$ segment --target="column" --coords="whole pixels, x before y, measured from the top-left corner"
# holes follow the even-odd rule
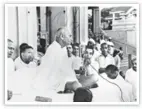
[[[99,7],[91,7],[92,11],[92,17],[93,19],[92,23],[93,31],[94,33],[98,33],[100,30],[100,22],[99,18],[100,20],[99,15]]]
[[[74,24],[73,28],[74,38],[74,42],[76,43],[80,43],[80,8],[78,7],[74,7],[73,12],[73,20]]]
[[[37,18],[36,11],[36,7],[18,7],[18,25],[19,41],[19,45],[22,43],[28,43],[30,45],[36,50],[37,46]]]
[[[27,16],[28,12],[26,7],[18,7],[18,26],[19,40],[19,45],[22,43],[28,43],[28,27],[27,29],[28,25],[28,21]]]
[[[5,28],[6,28],[5,32],[6,30],[5,35],[5,39],[7,42],[7,38],[12,40],[13,41],[15,46],[15,50],[13,55],[13,59],[15,59],[16,58],[18,54],[18,49],[19,51],[18,46],[19,48],[18,32],[18,8],[14,6],[6,6],[5,9],[5,15],[8,17],[5,17]]]
[[[51,35],[52,37],[51,30],[51,25],[52,27],[51,22],[51,12],[50,7],[46,7],[46,30],[48,34],[47,35],[46,44],[51,44],[52,40],[51,42]]]
[[[40,7],[40,13],[41,25],[41,32],[46,32],[46,7]]]
[[[73,7],[68,6],[68,7],[65,8],[65,24],[68,29],[71,33],[73,36],[73,23],[74,25],[73,20],[73,14],[72,10],[73,12]]]
[[[29,7],[27,8],[28,12],[28,17],[27,15],[28,19],[27,17],[28,25],[27,24],[28,33],[28,37],[27,35],[28,39],[27,37],[28,41],[27,41],[29,45],[31,45],[36,51],[37,49],[37,18],[36,11],[36,7]]]
[[[83,44],[87,44],[88,40],[88,7],[80,7],[80,43]]]
[[[51,39],[52,43],[55,39],[55,34],[58,28],[65,26],[65,7],[50,7],[51,13],[51,24],[52,22],[51,31],[51,35],[52,33]]]

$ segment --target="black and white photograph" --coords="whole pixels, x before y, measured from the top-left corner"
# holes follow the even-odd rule
[[[39,104],[43,105],[56,104],[74,104],[113,105],[139,105],[139,29],[139,4],[5,4],[5,104],[8,105],[10,104],[15,105],[22,104],[26,105],[30,104],[34,105]],[[81,103],[86,102],[88,103]]]

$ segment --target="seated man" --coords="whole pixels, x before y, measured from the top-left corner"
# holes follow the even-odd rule
[[[78,77],[79,81],[82,85],[83,87],[87,87],[91,88],[96,86],[96,83],[98,79],[98,69],[99,67],[97,62],[96,61],[92,62],[91,59],[93,55],[94,51],[93,47],[89,46],[86,46],[86,48],[84,56],[84,61],[83,65],[80,70],[80,76]]]
[[[89,89],[85,88],[79,88],[75,91],[74,95],[73,102],[91,102],[93,97],[92,93]]]
[[[23,44],[21,44],[20,49],[20,56],[17,58],[16,58],[15,62],[16,70],[21,69],[26,67],[29,68],[33,68],[37,66],[36,62],[34,62],[34,53],[32,52],[34,52],[32,47],[25,43]]]
[[[99,73],[101,73],[105,72],[106,65],[107,66],[111,64],[115,65],[114,59],[108,52],[108,47],[107,43],[103,43],[102,45],[101,43],[101,51],[103,53],[99,56],[97,62],[98,60],[99,66]]]
[[[14,46],[13,41],[12,41],[9,39],[7,40],[8,44],[7,57],[7,62],[8,66],[7,64],[8,70],[7,68],[9,74],[10,73],[15,71],[15,66],[14,62],[12,58],[12,56],[14,52]]]
[[[82,59],[79,55],[79,44],[78,43],[74,43],[73,46],[73,53],[74,57],[73,62],[73,69],[75,70],[79,70],[79,69],[82,64]]]
[[[92,58],[91,61],[96,61],[96,59],[100,56],[100,52],[96,49],[96,41],[95,43],[94,39],[90,38],[90,40],[89,40],[87,45],[90,46],[92,46],[94,49],[94,53]]]
[[[106,72],[107,77],[103,75],[104,78],[109,82],[117,86],[120,90],[121,94],[121,98],[123,102],[130,102],[134,101],[133,95],[132,92],[132,86],[123,79],[119,74],[118,68],[116,66],[112,65],[108,65],[106,68],[105,74]]]
[[[8,47],[7,54],[7,69],[8,77],[7,75],[8,84],[8,88],[9,89],[10,89],[10,90],[9,91],[8,89],[7,91],[7,100],[10,100],[11,99],[13,94],[12,93],[11,89],[10,88],[9,86],[9,79],[15,70],[15,66],[14,62],[12,58],[12,56],[14,52],[14,45],[12,40],[8,39],[7,40]]]
[[[74,71],[73,65],[73,61],[75,57],[72,53],[73,51],[72,45],[69,45],[65,48],[67,48],[68,60],[69,58],[70,64],[71,66]]]
[[[73,55],[72,53],[73,51],[72,45],[68,45],[67,48],[67,53],[69,58],[74,56]]]
[[[114,45],[112,41],[111,42],[111,38],[110,36],[108,43],[107,41],[108,47],[108,51],[111,56],[113,56],[114,50]]]
[[[126,71],[125,78],[125,80],[131,84],[133,88],[133,93],[135,101],[137,100],[137,80],[138,82],[137,77],[137,72],[138,74],[137,69],[137,65],[136,58],[133,58],[132,61],[132,67]]]

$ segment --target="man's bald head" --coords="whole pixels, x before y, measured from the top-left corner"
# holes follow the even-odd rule
[[[62,27],[58,29],[56,33],[56,37],[55,35],[56,41],[62,46],[60,47],[64,47],[70,44],[71,44],[72,40],[72,36],[68,29],[66,27]]]

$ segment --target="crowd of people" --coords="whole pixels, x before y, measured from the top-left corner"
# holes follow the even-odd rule
[[[31,46],[26,43],[22,43],[19,48],[20,53],[18,57],[14,60],[12,59],[12,55],[14,51],[14,42],[8,38],[8,51],[7,58],[8,68],[7,66],[8,72],[8,100],[12,100],[14,93],[18,92],[24,93],[24,91],[28,92],[29,90],[33,90],[30,92],[34,93],[35,98],[39,95],[43,95],[50,91],[54,91],[58,94],[66,94],[71,93],[73,94],[72,101],[75,102],[132,102],[137,101],[137,62],[135,56],[132,60],[132,67],[125,72],[120,70],[121,61],[123,58],[123,52],[121,46],[119,50],[114,49],[114,44],[112,41],[111,37],[104,37],[103,35],[99,35],[95,37],[90,36],[87,44],[85,47],[84,51],[80,52],[80,43],[73,43],[71,34],[66,27],[62,27],[57,30],[56,35],[56,39],[48,47],[43,57],[39,58],[34,58],[34,50]],[[18,85],[13,81],[18,81],[19,83]]]

